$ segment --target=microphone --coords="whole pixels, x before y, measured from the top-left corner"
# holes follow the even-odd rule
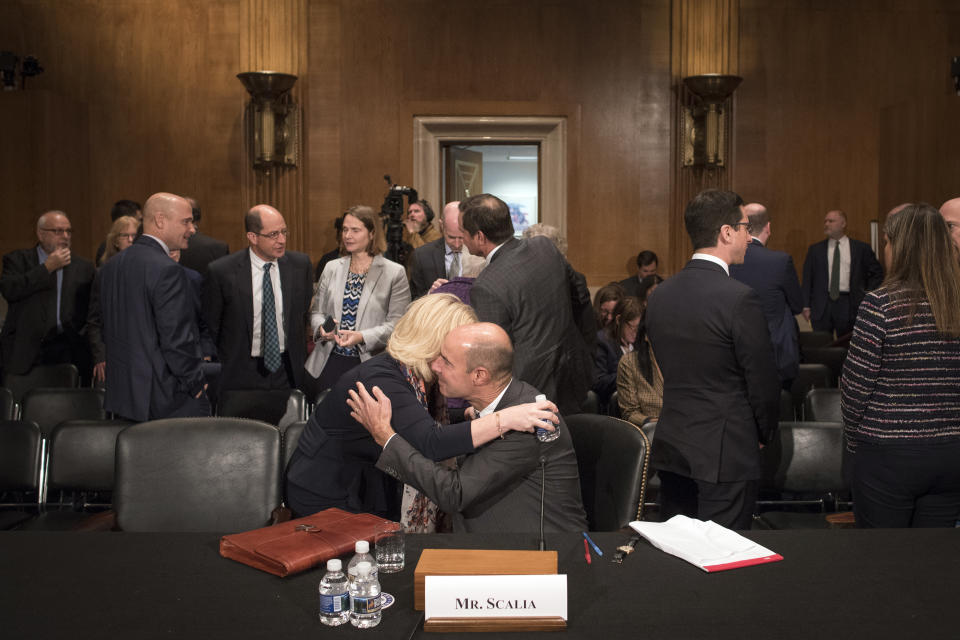
[[[544,515],[545,476],[545,468],[546,458],[542,454],[539,459],[541,474],[541,490],[540,503],[539,526],[539,542],[538,547],[540,551],[545,551],[545,543],[543,527]]]

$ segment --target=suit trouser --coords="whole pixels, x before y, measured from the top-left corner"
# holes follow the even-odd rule
[[[660,496],[660,508],[661,518],[664,522],[671,517],[680,514],[702,520],[711,520],[720,525],[732,529],[746,529],[750,528],[758,497],[758,480],[714,483],[690,478],[666,471],[658,471],[661,479]]]
[[[835,301],[827,299],[824,315],[821,319],[811,319],[811,325],[815,331],[835,331],[838,338],[852,332],[857,310],[852,308],[851,299],[849,293],[840,293],[840,297]]]

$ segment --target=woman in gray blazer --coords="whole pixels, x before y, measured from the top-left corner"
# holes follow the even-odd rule
[[[381,256],[383,241],[374,209],[364,206],[354,206],[343,216],[342,241],[348,255],[328,263],[320,277],[311,308],[311,325],[316,345],[304,366],[313,379],[308,381],[308,387],[312,386],[313,395],[331,387],[341,375],[384,349],[396,322],[403,314],[410,301],[410,293],[404,267]],[[326,331],[323,324],[333,319],[333,330]]]

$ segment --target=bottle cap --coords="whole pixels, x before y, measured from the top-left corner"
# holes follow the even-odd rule
[[[371,569],[371,563],[364,561],[357,564],[356,568],[358,576],[369,576]]]
[[[548,400],[545,394],[540,394],[535,397],[535,402],[540,402]]]
[[[362,540],[355,543],[355,552],[359,554],[364,554],[369,553],[369,542]]]
[[[338,572],[342,570],[342,564],[340,559],[335,558],[327,561],[327,571],[334,572]]]

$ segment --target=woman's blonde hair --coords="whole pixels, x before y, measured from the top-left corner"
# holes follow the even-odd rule
[[[435,376],[430,367],[430,363],[439,356],[443,340],[452,329],[479,321],[472,307],[462,303],[455,295],[438,293],[424,296],[413,302],[397,323],[387,344],[386,351],[394,358],[407,366],[421,379],[428,383],[433,381]]]
[[[120,252],[117,246],[118,236],[128,228],[132,228],[135,234],[139,226],[138,220],[132,216],[121,216],[114,221],[107,235],[105,243],[105,250],[101,260],[101,264],[105,262],[114,255]]]
[[[382,232],[382,225],[380,224],[376,214],[371,207],[363,205],[356,205],[349,208],[344,214],[344,218],[348,215],[352,216],[359,220],[369,232],[370,236],[370,241],[366,251],[371,256],[375,256],[383,252],[385,248],[385,240]]]

